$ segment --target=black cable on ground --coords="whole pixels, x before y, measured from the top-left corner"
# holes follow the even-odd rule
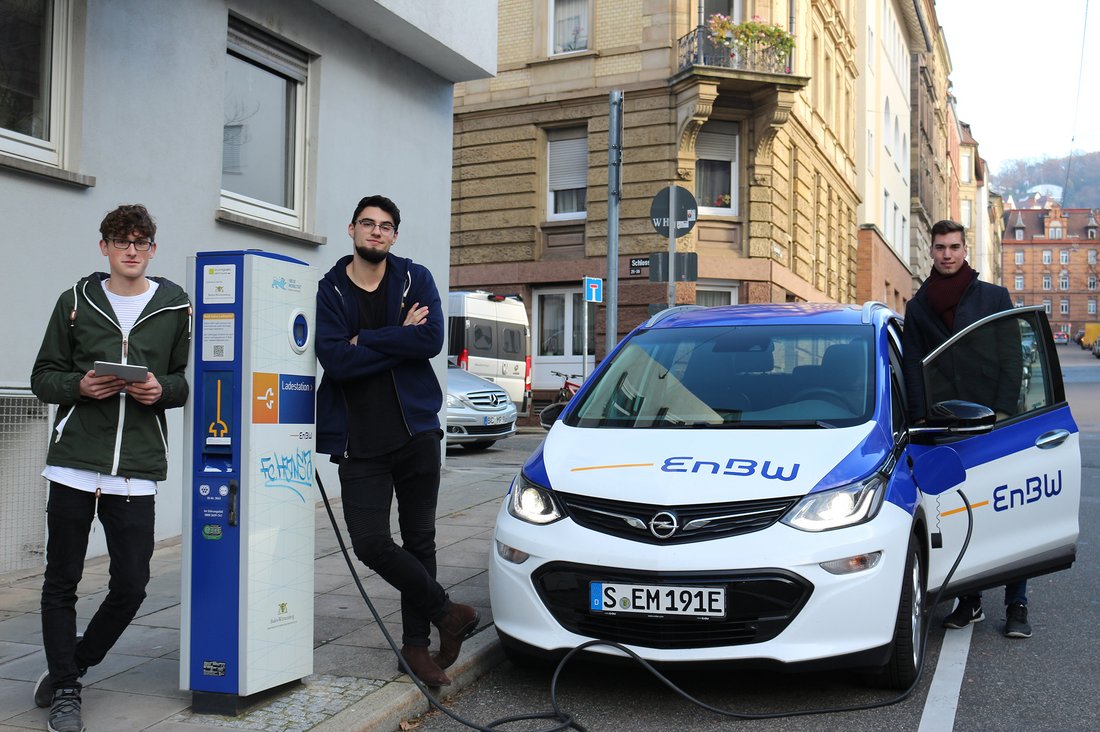
[[[537,732],[554,732],[571,728],[581,732],[588,732],[572,715],[562,710],[557,698],[557,685],[562,672],[567,664],[582,651],[595,646],[606,646],[618,649],[632,658],[674,693],[690,703],[718,715],[737,719],[754,720],[871,710],[899,703],[911,695],[920,682],[927,650],[927,639],[932,625],[926,621],[923,631],[920,657],[913,682],[902,693],[885,700],[854,705],[763,713],[741,712],[719,708],[697,699],[681,689],[648,662],[627,647],[615,642],[600,640],[588,641],[572,649],[561,659],[552,677],[550,689],[552,712],[533,713],[502,718],[483,726],[465,719],[441,703],[411,670],[365,591],[344,542],[319,474],[315,472],[319,489],[339,544],[352,576],[376,623],[397,657],[401,666],[431,705],[456,721],[470,728],[487,732],[497,732],[500,726],[517,722],[539,719],[559,720],[559,724]],[[966,552],[972,536],[973,520],[971,504],[961,488],[957,490],[965,505],[968,522],[967,532],[959,552],[929,608],[938,606],[944,592]]]

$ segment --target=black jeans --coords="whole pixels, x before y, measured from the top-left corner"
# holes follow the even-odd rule
[[[430,643],[430,623],[443,617],[448,601],[446,593],[436,580],[435,533],[435,517],[440,477],[440,438],[437,432],[419,434],[400,449],[388,454],[371,458],[343,458],[339,470],[344,515],[353,548],[357,557],[401,593],[401,609],[404,645],[427,647]],[[397,498],[399,526],[403,547],[398,547],[392,540],[390,528],[390,508],[393,495]]]
[[[101,495],[97,503],[94,494],[51,481],[47,509],[48,541],[41,607],[44,647],[49,671],[55,688],[80,688],[79,677],[89,667],[101,662],[135,616],[145,597],[150,574],[150,562],[154,546],[154,496],[131,496]],[[82,640],[76,640],[76,590],[82,577],[91,524],[97,513],[103,528],[110,560],[108,593],[86,628]]]

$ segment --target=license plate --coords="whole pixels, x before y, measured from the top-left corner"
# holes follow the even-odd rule
[[[504,424],[508,421],[506,415],[489,415],[485,417],[485,426],[491,426]]]
[[[725,589],[721,587],[699,587],[652,585],[642,585],[590,582],[590,612],[633,613],[723,618],[726,614],[725,599]]]

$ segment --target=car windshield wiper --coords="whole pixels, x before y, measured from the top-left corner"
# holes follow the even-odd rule
[[[794,428],[813,428],[832,429],[838,426],[834,424],[823,420],[760,420],[758,421],[743,421],[701,425],[721,429],[771,429]]]

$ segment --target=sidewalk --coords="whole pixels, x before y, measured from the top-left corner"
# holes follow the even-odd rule
[[[155,732],[210,732],[213,727],[276,732],[365,730],[387,732],[399,729],[400,720],[426,711],[429,705],[408,677],[397,672],[397,663],[351,578],[323,504],[316,510],[314,672],[301,683],[272,696],[236,718],[191,713],[189,692],[179,690],[180,546],[179,538],[160,543],[154,553],[148,595],[139,614],[106,659],[83,678],[83,718],[88,730],[149,730]],[[438,576],[454,600],[478,607],[483,618],[478,633],[464,644],[461,658],[447,673],[455,683],[439,691],[446,696],[464,688],[502,659],[489,605],[487,565],[496,513],[517,467],[465,468],[459,460],[449,460],[442,474],[437,516]],[[33,684],[45,668],[39,609],[42,569],[0,575],[0,730],[46,729],[47,710],[33,706]],[[400,644],[399,594],[353,558],[360,578],[390,632]],[[108,562],[105,556],[88,562],[79,591],[78,628],[85,626],[106,592]],[[333,507],[343,534],[343,519],[338,497]],[[339,488],[328,481],[325,486],[331,500]]]

